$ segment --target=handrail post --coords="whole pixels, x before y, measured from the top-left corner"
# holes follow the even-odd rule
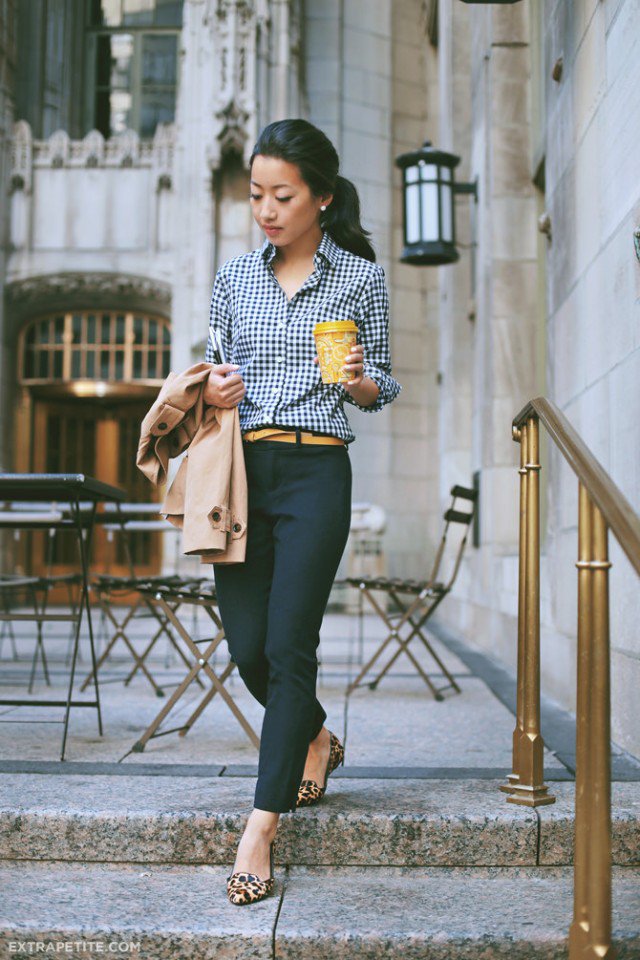
[[[543,752],[544,744],[540,731],[540,610],[539,461],[539,418],[534,415],[527,420],[520,430],[521,456],[520,530],[518,640],[518,696],[516,726],[513,737],[513,772],[501,789],[508,793],[507,802],[535,807],[555,802],[555,797],[548,795],[548,786],[544,784]]]
[[[519,562],[518,609],[517,670],[516,720],[512,741],[512,771],[507,777],[507,783],[500,785],[500,790],[511,794],[512,787],[519,779],[521,738],[524,734],[524,704],[525,648],[524,632],[525,620],[526,547],[527,534],[526,513],[527,481],[528,472],[525,466],[527,459],[527,422],[519,428],[513,428],[513,440],[520,443],[520,464],[518,472],[520,476],[519,507]]]
[[[574,876],[574,914],[569,937],[569,960],[612,960],[617,954],[611,944],[611,819],[609,615],[608,584],[608,530],[602,514],[592,501],[585,487],[579,483],[578,609],[578,645]]]

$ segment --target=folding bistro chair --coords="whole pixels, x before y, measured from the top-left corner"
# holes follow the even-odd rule
[[[151,576],[140,576],[136,574],[130,540],[131,534],[152,532],[171,533],[177,532],[163,519],[158,519],[159,504],[150,503],[128,503],[119,505],[117,515],[105,508],[105,512],[98,518],[101,525],[111,538],[116,534],[122,534],[126,563],[129,569],[129,576],[102,574],[94,577],[91,586],[101,611],[102,621],[114,628],[96,663],[96,672],[103,666],[118,641],[121,640],[134,661],[133,666],[124,678],[124,686],[128,685],[138,671],[142,672],[158,697],[164,697],[164,689],[156,682],[146,661],[154,647],[163,635],[186,666],[188,661],[172,632],[167,618],[138,588],[151,585],[159,588],[164,585],[176,587],[200,583],[204,578],[183,577],[176,574]],[[141,653],[137,652],[131,633],[135,622],[141,619],[154,620],[155,631],[145,644]],[[120,617],[116,611],[121,609],[123,601],[129,597],[131,601]],[[85,678],[80,688],[84,690],[93,677],[91,672]],[[119,681],[122,677],[114,677],[112,681]]]
[[[451,490],[452,502],[444,514],[444,530],[429,579],[423,581],[369,577],[346,577],[345,582],[359,589],[385,624],[389,633],[355,679],[347,688],[347,696],[360,685],[374,689],[402,653],[408,657],[431,691],[436,700],[444,700],[442,692],[450,687],[460,693],[460,688],[453,677],[435,651],[423,631],[424,626],[453,586],[458,573],[467,540],[469,527],[473,519],[477,494],[475,490],[456,485]],[[414,637],[418,637],[449,682],[437,690],[430,678],[409,648],[409,644]],[[455,554],[451,576],[447,583],[440,582],[438,578],[451,524],[462,524],[464,531]],[[394,640],[398,647],[372,680],[365,680],[375,664]],[[400,612],[388,613],[374,595],[376,591],[386,594]],[[466,513],[456,508],[457,499],[467,501],[471,509]],[[400,599],[404,594],[408,599]]]
[[[217,605],[215,585],[213,581],[202,581],[196,584],[179,586],[161,585],[139,586],[140,591],[149,602],[154,605],[174,628],[177,636],[181,638],[191,656],[188,672],[156,717],[132,748],[132,752],[143,752],[148,741],[153,738],[176,732],[181,736],[185,736],[217,692],[221,696],[255,747],[259,749],[259,738],[225,686],[227,680],[235,668],[235,663],[230,659],[220,674],[215,672],[211,662],[225,636]],[[179,726],[170,729],[158,730],[161,724],[194,681],[198,681],[201,672],[210,680],[211,685],[185,722]],[[213,623],[215,632],[213,637],[194,639],[178,616],[178,607],[183,605],[200,607],[207,614]],[[205,644],[204,649],[200,649],[199,644]]]
[[[37,636],[33,654],[28,693],[32,694],[37,665],[40,658],[46,685],[51,686],[44,644],[43,623],[52,619],[47,610],[50,591],[57,587],[66,587],[68,602],[71,613],[71,622],[68,646],[65,662],[70,662],[75,631],[73,621],[76,617],[79,600],[78,591],[74,589],[82,584],[81,574],[52,574],[54,539],[59,530],[54,526],[46,528],[48,520],[54,525],[69,516],[69,511],[64,503],[37,503],[12,501],[1,503],[0,520],[22,522],[24,528],[14,530],[14,540],[19,541],[22,535],[32,525],[47,532],[46,573],[26,576],[11,574],[0,574],[0,603],[4,617],[0,629],[0,651],[6,636],[11,639],[14,661],[19,660],[14,629],[10,617],[10,609],[17,599],[22,598],[22,605],[33,608],[33,619],[36,623]]]

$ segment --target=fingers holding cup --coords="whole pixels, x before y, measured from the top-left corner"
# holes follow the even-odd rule
[[[364,345],[357,343],[351,347],[349,355],[345,358],[344,371],[350,377],[347,381],[347,385],[356,385],[362,381],[364,374]]]

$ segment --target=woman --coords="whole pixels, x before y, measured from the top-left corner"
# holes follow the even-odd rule
[[[235,362],[213,365],[205,390],[205,402],[223,407],[238,405],[249,491],[246,561],[238,565],[214,565],[219,608],[231,655],[248,689],[265,706],[254,807],[237,850],[236,864],[227,884],[228,898],[235,904],[257,902],[273,890],[273,843],[280,814],[321,800],[329,774],[345,758],[341,743],[323,724],[327,715],[316,697],[318,635],[331,588],[349,534],[352,474],[347,444],[355,439],[343,410],[344,400],[363,410],[376,411],[396,397],[401,387],[391,375],[388,341],[388,298],[382,269],[375,265],[375,254],[360,223],[359,202],[355,187],[338,173],[339,160],[333,145],[320,130],[300,118],[272,123],[262,131],[250,158],[252,214],[267,236],[261,248],[227,261],[216,274],[211,303],[211,322],[223,344],[225,356]],[[316,321],[353,318],[359,327],[358,340],[344,366],[351,378],[345,384],[325,385],[321,380],[312,331]],[[212,347],[207,348],[207,361],[214,358]]]

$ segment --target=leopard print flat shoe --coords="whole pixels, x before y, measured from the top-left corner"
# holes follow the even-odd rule
[[[255,874],[243,872],[236,872],[227,877],[227,894],[230,902],[236,905],[244,905],[257,902],[270,895],[273,891],[275,883],[273,859],[273,843],[270,843],[270,875],[268,879],[262,880]]]
[[[328,778],[331,772],[339,766],[344,764],[344,750],[343,746],[335,735],[330,730],[330,752],[326,770],[324,786],[321,786],[313,780],[308,779],[301,782],[298,792],[297,807],[313,805],[321,800],[325,794]]]

